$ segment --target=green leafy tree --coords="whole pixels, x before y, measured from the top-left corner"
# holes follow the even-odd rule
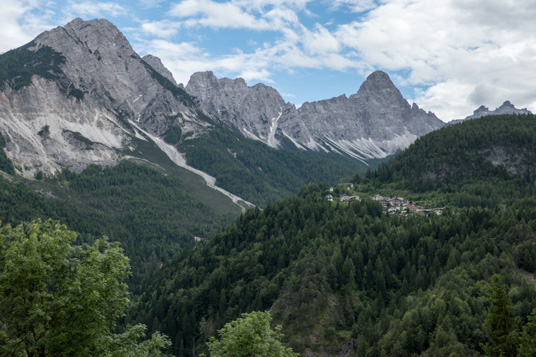
[[[128,260],[117,243],[113,244],[104,239],[98,239],[91,245],[73,246],[77,235],[51,219],[45,222],[38,221],[12,228],[9,224],[0,228],[0,354],[19,356],[69,355],[73,356],[88,355],[148,355],[168,345],[167,339],[159,335],[153,336],[153,340],[138,344],[136,340],[142,335],[144,326],[135,326],[121,335],[113,335],[116,319],[123,315],[129,303],[125,281],[130,271]],[[122,342],[130,341],[130,345]]]
[[[499,281],[499,277],[496,273],[492,278],[492,289],[489,298],[490,305],[488,309],[488,316],[483,326],[491,343],[483,346],[486,355],[491,356],[516,356],[518,339],[516,328],[518,323],[514,316],[512,307],[504,285]]]
[[[256,311],[243,314],[242,317],[227,324],[219,331],[220,339],[219,341],[212,336],[208,344],[211,357],[233,356],[234,357],[248,356],[291,357],[298,356],[298,354],[293,353],[291,349],[284,346],[281,342],[283,336],[280,331],[281,327],[277,326],[272,330],[270,327],[271,317],[268,311],[260,312]]]

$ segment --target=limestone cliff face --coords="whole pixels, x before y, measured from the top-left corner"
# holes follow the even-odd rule
[[[206,132],[218,120],[248,136],[275,148],[292,145],[300,149],[331,151],[349,155],[360,160],[385,157],[408,146],[416,138],[444,125],[431,113],[426,113],[416,105],[410,106],[384,72],[373,72],[355,95],[303,104],[300,108],[285,102],[275,89],[261,84],[250,87],[241,79],[217,79],[212,72],[195,73],[185,88],[175,82],[171,73],[158,58],[150,55],[140,58],[120,31],[107,20],[75,20],[66,25],[43,33],[27,45],[0,56],[0,62],[19,69],[8,75],[0,74],[0,131],[5,138],[8,157],[12,159],[19,173],[30,178],[40,171],[51,175],[64,168],[80,171],[90,164],[113,165],[136,150],[136,140],[161,140],[172,127],[179,127],[183,137],[193,138]]]
[[[417,138],[444,125],[434,114],[425,112],[416,105],[410,106],[392,82],[386,73],[378,71],[371,74],[362,85],[358,92],[348,98],[344,95],[327,100],[305,103],[298,109],[283,100],[274,89],[263,85],[248,87],[242,79],[217,79],[211,72],[197,73],[192,76],[186,88],[189,93],[199,98],[205,109],[246,135],[262,141],[273,147],[279,147],[282,140],[286,138],[293,142],[298,148],[316,150],[333,151],[346,154],[361,160],[385,157],[407,147]]]
[[[157,57],[149,54],[141,58],[143,59],[143,60],[156,70],[156,71],[167,79],[175,85],[178,85],[175,80],[172,73],[164,66],[160,58]]]
[[[242,132],[245,136],[262,141],[273,147],[277,145],[274,139],[278,121],[284,109],[289,106],[275,89],[262,84],[258,84],[250,88],[242,78],[234,79],[217,79],[212,72],[200,72],[192,75],[185,89],[190,94],[198,98],[204,108],[223,122]]]
[[[491,110],[483,105],[474,111],[473,114],[465,118],[464,120],[479,118],[485,116],[491,115],[512,114],[533,114],[529,110],[525,108],[521,109],[516,108],[510,101],[505,101],[502,105],[494,110]]]
[[[322,148],[344,153],[360,159],[383,158],[409,146],[416,138],[444,125],[434,114],[425,112],[416,105],[410,106],[392,82],[386,73],[378,71],[371,74],[362,85],[357,93],[348,98],[344,95],[327,100],[310,103],[305,103],[297,110],[292,119],[285,117],[281,119],[281,130],[295,141],[308,148]],[[291,122],[301,123],[295,131],[296,124]]]
[[[23,48],[15,50],[25,58],[36,57],[30,65],[49,60],[39,57],[43,49],[53,53],[55,69],[36,72],[25,86],[14,85],[16,78],[6,78],[0,85],[0,129],[7,142],[6,151],[21,174],[30,177],[40,170],[50,175],[65,167],[79,172],[89,164],[113,165],[132,149],[131,142],[134,137],[143,138],[136,126],[156,136],[163,136],[170,126],[180,126],[183,133],[194,135],[204,130],[210,124],[198,119],[199,107],[194,99],[168,79],[161,68],[153,69],[154,57],[144,61],[135,53],[126,39],[116,27],[106,20],[85,21],[77,19],[64,26],[43,33]],[[7,56],[3,55],[0,60],[6,60]]]

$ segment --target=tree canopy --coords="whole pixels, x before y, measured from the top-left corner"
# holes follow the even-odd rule
[[[138,345],[136,341],[142,334],[144,327],[140,324],[121,335],[114,335],[117,318],[122,317],[129,303],[126,279],[130,272],[129,262],[118,243],[110,243],[104,238],[96,240],[92,245],[73,245],[77,235],[58,222],[50,220],[43,222],[38,220],[27,224],[14,227],[7,225],[0,228],[0,354],[33,356],[54,355],[127,355],[141,347],[146,351],[158,351],[169,344],[161,335],[156,335],[148,342]],[[117,342],[122,340],[132,341],[131,345]]]
[[[286,347],[281,343],[282,333],[280,332],[281,326],[277,326],[273,329],[270,328],[271,317],[268,311],[254,311],[254,312],[242,314],[242,317],[226,324],[219,332],[220,339],[211,338],[208,345],[210,351],[211,357],[222,357],[226,356],[241,357],[256,356],[265,357],[291,357],[298,356],[298,354],[293,353],[291,349]]]

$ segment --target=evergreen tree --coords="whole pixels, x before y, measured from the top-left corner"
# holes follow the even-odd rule
[[[526,325],[524,326],[522,335],[520,339],[520,344],[518,352],[520,356],[536,356],[536,308],[532,313]]]
[[[489,298],[488,316],[483,326],[491,343],[482,346],[487,356],[516,356],[518,338],[516,329],[517,325],[517,321],[514,316],[512,307],[504,285],[499,281],[499,277],[496,273],[492,278],[492,289]]]

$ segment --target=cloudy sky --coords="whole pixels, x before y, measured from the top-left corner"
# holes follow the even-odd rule
[[[251,85],[262,82],[277,89],[286,100],[295,104],[355,93],[368,74],[375,70],[385,70],[410,103],[415,102],[422,108],[433,112],[444,121],[465,117],[482,104],[493,110],[508,99],[519,108],[526,107],[536,113],[536,0],[320,0],[111,0],[107,1],[11,0],[2,0],[0,15],[0,53],[27,43],[41,32],[65,24],[77,16],[83,19],[105,18],[114,23],[125,35],[139,55],[152,54],[158,56],[173,73],[177,82],[186,84],[191,74],[197,71],[212,70],[218,77],[243,78]]]

